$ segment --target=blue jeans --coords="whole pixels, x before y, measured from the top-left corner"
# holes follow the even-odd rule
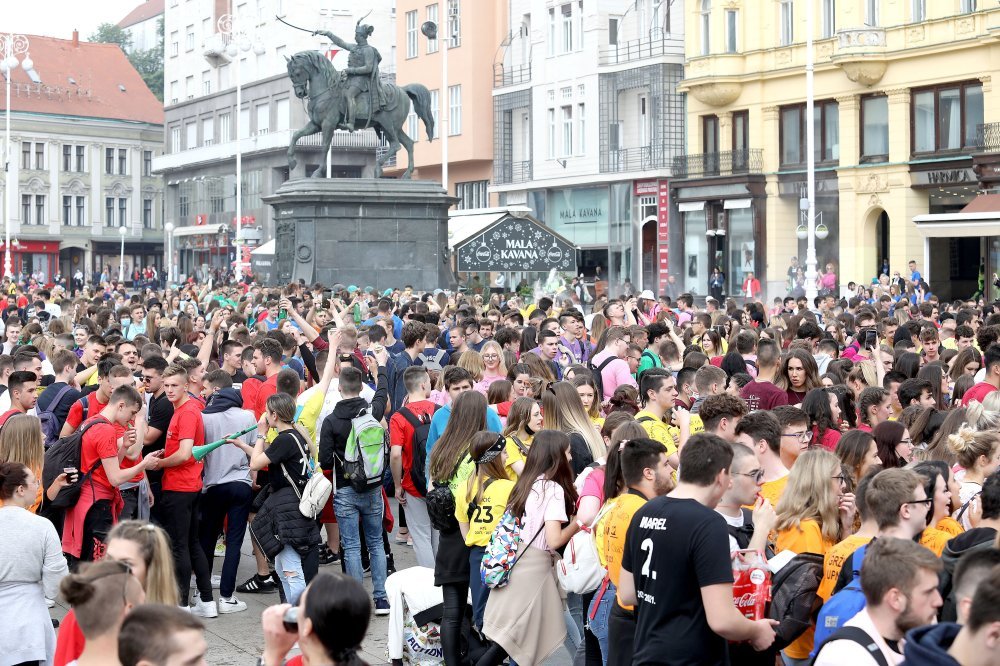
[[[286,545],[275,558],[275,570],[281,582],[286,601],[292,604],[297,603],[298,597],[306,587],[305,576],[300,555],[291,545]]]
[[[380,487],[364,493],[357,493],[349,485],[337,489],[333,499],[334,510],[340,530],[343,553],[347,573],[359,582],[363,582],[360,536],[358,526],[360,517],[365,535],[367,548],[369,552],[373,586],[373,596],[375,600],[386,599],[385,582],[387,575],[387,561],[382,537],[383,501]]]
[[[608,650],[608,619],[616,597],[616,586],[609,581],[608,586],[600,598],[595,595],[588,611],[588,626],[592,634],[597,638],[600,645],[603,663],[607,664]]]
[[[483,585],[481,577],[481,565],[486,548],[479,546],[471,546],[469,555],[470,565],[469,583],[472,599],[473,622],[476,628],[481,630],[483,626],[485,609],[489,595],[490,589]]]

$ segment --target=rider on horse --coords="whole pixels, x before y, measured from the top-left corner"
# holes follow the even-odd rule
[[[375,30],[372,26],[358,23],[355,34],[356,43],[352,44],[344,41],[329,31],[315,31],[313,35],[322,35],[343,49],[349,51],[348,67],[341,73],[346,80],[345,96],[347,103],[346,117],[344,123],[345,128],[354,131],[357,108],[357,96],[362,93],[368,93],[370,102],[368,117],[370,119],[385,106],[385,97],[379,74],[380,54],[373,46],[369,45],[367,39]]]

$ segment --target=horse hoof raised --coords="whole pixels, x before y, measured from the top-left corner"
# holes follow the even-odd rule
[[[295,169],[297,165],[297,161],[294,157],[288,161],[288,165],[289,171],[291,171]]]

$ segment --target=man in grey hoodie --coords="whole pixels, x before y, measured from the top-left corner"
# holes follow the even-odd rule
[[[204,460],[204,480],[200,540],[211,570],[217,538],[222,533],[225,520],[225,553],[220,586],[219,613],[231,613],[247,610],[247,604],[237,599],[234,593],[241,550],[251,506],[251,474],[247,455],[236,446],[223,445],[208,454]],[[223,369],[207,374],[203,380],[207,401],[202,417],[204,423],[206,443],[228,438],[256,424],[253,412],[243,409],[242,395],[233,388],[232,377]],[[248,445],[252,445],[257,433],[247,433],[241,437]]]

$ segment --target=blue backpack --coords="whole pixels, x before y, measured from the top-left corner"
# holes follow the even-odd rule
[[[809,656],[814,658],[818,650],[824,643],[831,636],[849,620],[866,606],[866,601],[861,588],[861,570],[867,544],[854,551],[852,558],[852,578],[849,584],[832,596],[821,608],[817,617],[813,653]]]

